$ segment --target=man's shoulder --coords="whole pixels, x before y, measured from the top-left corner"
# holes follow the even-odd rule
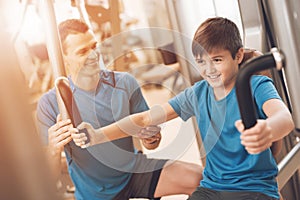
[[[117,71],[115,72],[114,72],[116,80],[121,80],[121,79],[129,81],[134,81],[136,80],[134,76],[128,72],[121,72]]]
[[[55,88],[53,88],[51,89],[42,95],[39,100],[39,104],[42,104],[48,102],[56,102],[56,92]]]

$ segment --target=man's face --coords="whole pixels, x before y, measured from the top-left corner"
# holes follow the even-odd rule
[[[227,50],[215,50],[210,53],[200,56],[200,55],[196,57],[196,61],[200,70],[200,73],[203,78],[208,81],[208,82],[214,89],[217,88],[223,88],[227,91],[231,90],[233,87],[235,83],[236,78],[238,71],[238,64],[239,64],[241,60],[240,53],[241,53],[239,49],[239,51],[234,59],[232,58],[231,53]]]
[[[65,41],[67,49],[64,58],[68,66],[69,72],[74,80],[79,76],[89,76],[98,75],[100,71],[99,62],[100,57],[100,53],[97,48],[97,42],[95,39],[93,34],[89,31],[85,33],[81,33],[73,34],[68,35]]]

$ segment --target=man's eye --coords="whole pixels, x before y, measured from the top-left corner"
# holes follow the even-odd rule
[[[83,49],[82,49],[76,52],[78,53],[75,53],[79,56],[84,56],[88,53],[89,49],[85,48]]]
[[[206,63],[206,61],[201,59],[197,59],[196,62],[200,65],[205,65]]]

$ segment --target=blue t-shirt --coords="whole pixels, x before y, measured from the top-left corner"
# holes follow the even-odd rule
[[[96,199],[99,200],[107,200],[111,199],[125,187],[129,180],[134,169],[136,161],[136,156],[133,144],[132,137],[125,138],[92,146],[86,149],[82,149],[77,147],[72,140],[65,148],[66,157],[68,162],[68,167],[69,173],[76,188],[75,195],[77,200],[83,199],[90,200]],[[148,107],[137,82],[130,74],[122,72],[112,72],[103,70],[100,74],[100,80],[97,90],[93,92],[88,92],[76,87],[69,77],[70,86],[80,113],[82,120],[89,123],[95,128],[99,128],[110,124],[131,114],[144,111],[148,109]],[[39,130],[44,143],[48,144],[48,129],[56,123],[56,118],[59,113],[56,97],[55,89],[52,89],[41,98],[38,104],[37,113],[37,121]]]
[[[241,119],[236,96],[235,88],[224,98],[217,101],[214,96],[213,90],[205,80],[195,84],[168,101],[175,111],[183,120],[187,120],[192,116],[196,117],[202,139],[206,153],[206,165],[203,174],[203,180],[199,183],[203,187],[221,191],[238,191],[242,190],[249,191],[261,192],[267,195],[279,199],[276,178],[278,170],[276,162],[273,157],[270,149],[255,155],[248,154],[241,142],[240,137],[240,133],[235,126],[235,121]],[[256,105],[257,113],[259,120],[267,118],[262,109],[263,104],[270,99],[280,99],[271,79],[264,76],[253,76],[251,79],[251,86]]]

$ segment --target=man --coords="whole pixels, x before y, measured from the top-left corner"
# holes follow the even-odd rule
[[[194,164],[177,161],[172,161],[153,159],[147,159],[145,155],[135,153],[132,137],[128,136],[121,139],[108,138],[113,142],[106,142],[87,149],[82,149],[74,144],[71,137],[77,130],[72,127],[71,120],[62,120],[60,116],[54,88],[41,97],[38,105],[37,114],[38,123],[41,134],[48,145],[49,154],[53,164],[53,169],[59,170],[61,150],[65,150],[69,172],[76,189],[75,194],[76,199],[85,199],[89,200],[96,199],[125,199],[137,197],[152,198],[175,194],[192,194],[201,178],[201,167]],[[131,114],[147,110],[148,108],[137,82],[129,73],[109,71],[99,67],[100,54],[97,50],[97,42],[93,34],[86,24],[76,19],[71,19],[63,22],[59,25],[59,31],[62,44],[64,60],[69,74],[70,86],[80,115],[83,121],[89,122],[96,129],[110,124]],[[158,146],[160,139],[158,134],[143,141],[147,148],[153,149]],[[156,127],[150,126],[141,135],[157,131]]]

